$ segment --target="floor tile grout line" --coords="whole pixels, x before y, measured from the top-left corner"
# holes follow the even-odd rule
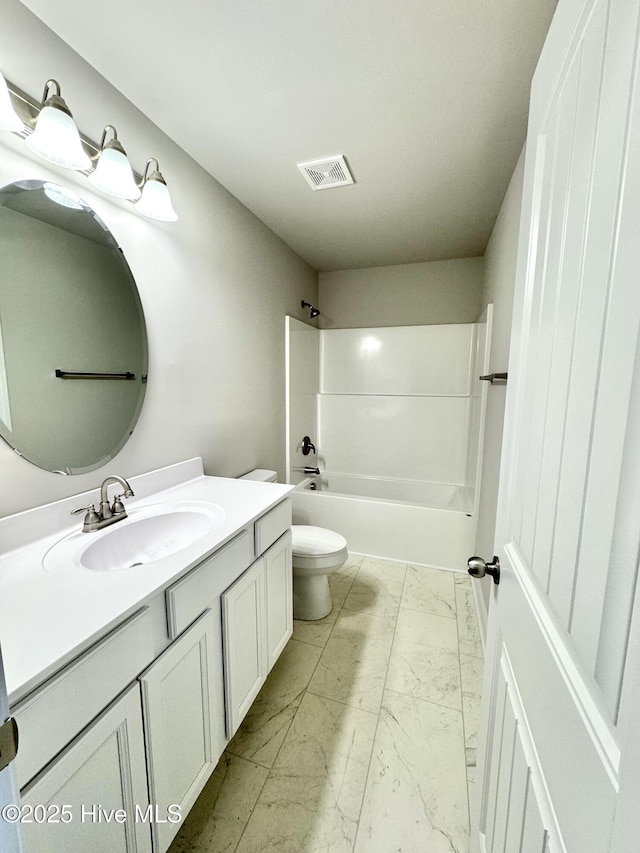
[[[302,692],[301,698],[297,708],[290,721],[280,745],[274,757],[271,767],[267,769],[267,774],[241,833],[237,843],[230,853],[235,853],[241,843],[253,814],[268,782],[271,777],[281,751],[302,704],[305,695],[310,692],[307,688],[311,682],[328,641],[338,620],[342,608],[341,604],[336,617],[336,620],[329,635],[326,640],[324,646],[320,647],[313,644],[307,643],[305,644],[313,648],[321,648],[320,654],[305,688]],[[354,577],[354,581],[359,569],[359,565]],[[296,642],[304,642],[297,639]]]
[[[471,835],[471,816],[470,801],[469,778],[467,767],[467,746],[466,717],[464,707],[464,688],[462,670],[460,646],[460,616],[458,603],[459,599],[454,582],[454,600],[456,611],[456,623],[458,642],[458,662],[460,678],[461,692],[462,724],[463,744],[462,742],[464,764],[465,782],[465,788],[467,796],[467,816],[469,831],[469,838]]]
[[[371,750],[364,783],[362,800],[358,814],[357,826],[352,850],[356,848],[355,847],[361,826],[361,819],[370,778],[371,770],[380,721],[384,697],[384,693],[387,688],[387,681],[390,663],[396,634],[398,617],[400,609],[399,607],[395,617],[393,636],[391,641],[385,674],[381,699],[378,709],[375,729],[372,742]],[[403,577],[400,601],[402,600],[407,574],[408,564],[404,563],[405,569]]]

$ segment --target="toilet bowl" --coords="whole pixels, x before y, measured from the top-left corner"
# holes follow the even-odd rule
[[[322,619],[330,613],[332,608],[328,578],[329,574],[342,566],[348,558],[347,543],[345,538],[336,532],[324,528],[307,525],[292,525],[293,601],[294,618],[307,621]]]
[[[334,531],[314,526],[293,524],[292,529],[293,597],[293,612],[294,618],[306,621],[322,619],[330,613],[332,608],[328,579],[328,575],[342,566],[348,558],[347,543],[345,538]],[[257,469],[246,474],[240,478],[268,482],[277,482],[276,472],[263,469]]]

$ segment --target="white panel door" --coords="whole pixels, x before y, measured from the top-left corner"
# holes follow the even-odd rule
[[[568,853],[635,853],[640,844],[640,785],[636,728],[640,717],[640,607],[637,581],[640,535],[640,99],[638,75],[639,4],[634,0],[560,0],[533,82],[530,116],[496,544],[503,574],[491,600],[483,717],[482,790],[474,836],[476,847],[489,852],[564,851]]]
[[[483,730],[484,746],[476,846],[485,851],[567,851],[571,853],[635,853],[640,843],[640,774],[636,731],[640,713],[640,609],[637,584],[640,543],[640,349],[640,97],[638,77],[639,4],[634,0],[560,0],[533,82],[526,157],[525,180],[496,543],[503,577],[491,600]]]

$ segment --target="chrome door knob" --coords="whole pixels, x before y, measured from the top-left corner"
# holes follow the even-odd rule
[[[472,577],[481,578],[488,574],[492,576],[495,584],[499,584],[500,578],[500,565],[498,557],[494,556],[492,562],[488,563],[480,557],[474,556],[468,559],[468,572]]]

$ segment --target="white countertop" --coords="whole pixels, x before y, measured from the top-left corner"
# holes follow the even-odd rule
[[[287,485],[213,477],[201,475],[158,492],[152,492],[152,474],[129,479],[137,497],[126,502],[127,510],[152,504],[189,500],[213,502],[225,510],[225,519],[216,528],[177,553],[143,565],[120,571],[93,571],[72,565],[62,572],[50,573],[43,568],[42,559],[49,548],[82,525],[82,516],[71,519],[68,505],[79,506],[78,497],[46,506],[47,522],[39,527],[48,533],[0,556],[0,640],[10,704],[14,704],[39,684],[129,615],[284,498],[294,487]],[[2,519],[3,530],[11,532],[11,521],[15,519],[14,529],[26,527],[25,515],[29,515],[31,524],[38,515],[38,509]],[[49,533],[51,517],[68,518],[68,526]],[[173,480],[182,473],[194,474],[192,459],[190,469],[173,466],[160,472],[172,471]],[[167,473],[154,482],[166,484]]]

